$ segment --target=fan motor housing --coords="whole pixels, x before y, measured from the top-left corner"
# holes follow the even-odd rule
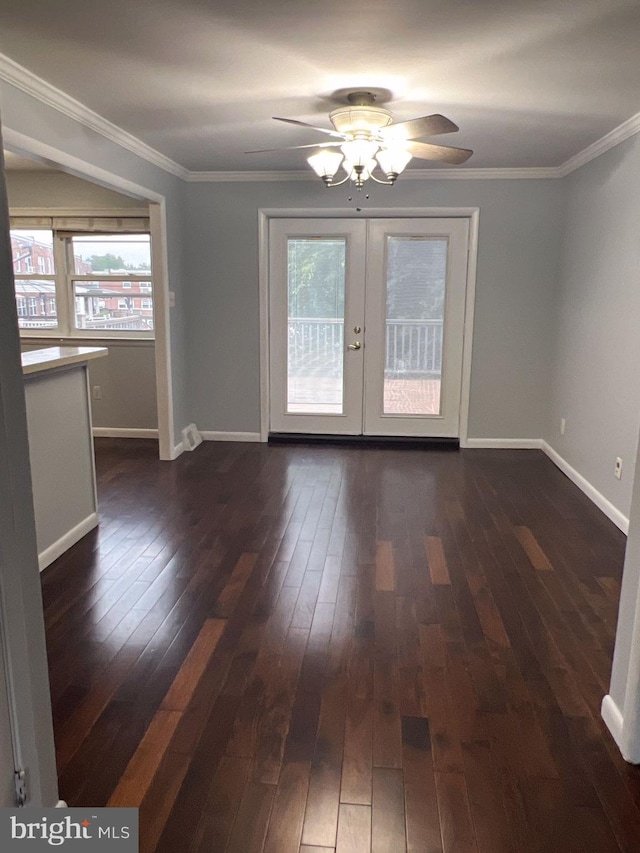
[[[337,132],[349,134],[365,131],[374,132],[392,123],[392,114],[384,108],[372,106],[350,106],[339,108],[331,112],[329,117]]]

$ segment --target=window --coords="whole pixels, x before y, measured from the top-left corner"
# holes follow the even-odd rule
[[[48,275],[44,274],[45,263],[40,263],[50,256],[53,270],[53,256],[54,238],[52,229],[12,229],[11,234],[12,252],[14,264],[15,290],[20,328],[38,334],[59,330],[56,306],[56,280],[54,274]],[[28,274],[33,272],[35,257],[40,271],[36,276]]]
[[[129,226],[136,232],[108,233],[109,221],[104,219],[105,231],[88,233],[81,230],[83,221],[52,218],[50,227],[36,226],[30,221],[13,219],[11,234],[16,299],[20,327],[23,335],[50,335],[69,337],[153,337],[154,322],[150,235],[137,229],[148,225],[148,220],[137,220]],[[123,219],[112,223],[122,229]],[[39,272],[32,276],[35,264]]]

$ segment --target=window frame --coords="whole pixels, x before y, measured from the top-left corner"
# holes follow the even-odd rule
[[[154,340],[156,318],[151,237],[149,230],[115,230],[102,229],[98,231],[74,229],[73,231],[55,226],[55,221],[50,224],[20,223],[20,217],[15,217],[11,224],[11,230],[45,231],[53,234],[53,262],[54,270],[51,274],[31,273],[14,273],[14,281],[53,281],[57,312],[57,325],[53,327],[29,328],[20,327],[20,336],[25,339],[32,338],[128,340]],[[86,281],[99,281],[102,287],[94,292],[97,297],[103,295],[104,286],[111,281],[118,283],[130,298],[150,299],[154,328],[150,330],[104,329],[84,329],[76,327],[76,285]],[[129,235],[149,236],[151,270],[142,274],[133,273],[126,275],[120,272],[114,275],[104,271],[94,271],[88,275],[75,273],[74,237],[116,237]],[[132,285],[137,282],[151,287],[140,288],[140,294],[131,293]],[[27,296],[25,296],[25,306],[29,305]],[[107,295],[114,298],[112,293]]]

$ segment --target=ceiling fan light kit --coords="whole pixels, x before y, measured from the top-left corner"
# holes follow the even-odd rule
[[[309,165],[328,187],[337,187],[351,180],[359,190],[369,178],[379,184],[392,185],[414,157],[430,160],[436,160],[457,165],[466,161],[472,154],[472,150],[431,144],[415,141],[423,137],[458,131],[458,127],[446,117],[436,114],[394,124],[392,113],[383,108],[374,106],[375,95],[369,92],[353,92],[346,97],[350,105],[341,107],[328,114],[334,130],[313,126],[299,120],[275,117],[275,120],[310,128],[336,138],[336,141],[290,147],[294,149],[316,147],[317,151],[307,158]],[[335,179],[341,165],[347,176],[339,180]],[[384,179],[377,176],[373,170],[379,170],[385,175]]]

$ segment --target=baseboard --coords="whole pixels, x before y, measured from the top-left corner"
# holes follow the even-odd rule
[[[158,429],[130,428],[115,428],[93,427],[92,432],[94,437],[125,438],[133,438],[158,439]]]
[[[38,555],[39,568],[41,572],[72,546],[98,525],[98,515],[94,512]]]
[[[204,441],[223,441],[246,442],[261,442],[261,436],[259,432],[235,432],[213,431],[199,431]]]
[[[563,473],[588,496],[597,507],[623,532],[627,535],[629,526],[629,519],[619,510],[554,449],[546,441],[541,440],[541,448],[545,453]]]
[[[493,448],[498,449],[540,449],[542,445],[542,439],[524,438],[525,439],[514,438],[466,438],[460,442],[460,447],[469,449],[482,448],[489,449]]]
[[[179,442],[178,444],[174,446],[172,452],[171,450],[171,455],[170,460],[172,461],[176,459],[183,454],[185,449],[183,442]]]
[[[624,719],[622,713],[609,693],[604,698],[601,705],[601,716],[613,738],[622,753],[623,748],[623,727]]]

